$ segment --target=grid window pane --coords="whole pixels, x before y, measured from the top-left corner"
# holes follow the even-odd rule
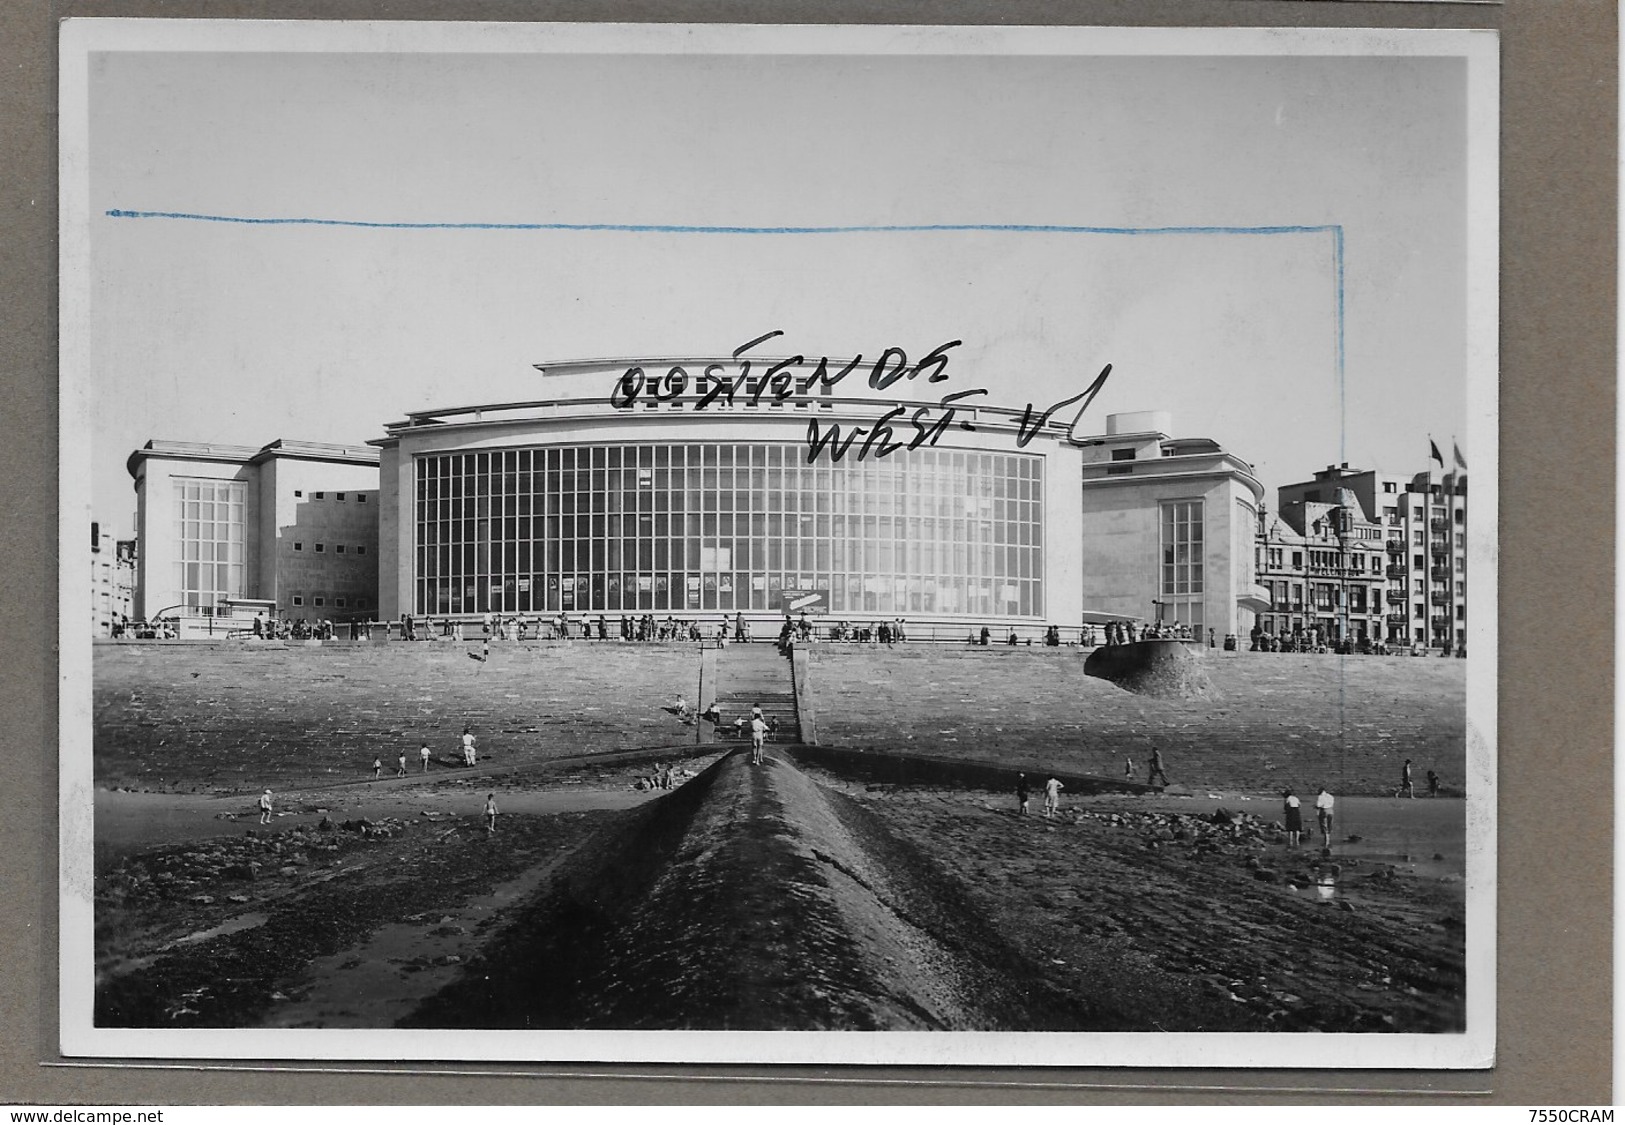
[[[831,614],[853,617],[929,613],[1043,617],[1042,457],[932,449],[905,465],[869,461],[807,466],[800,446],[788,443],[704,444],[684,446],[581,446],[418,458],[417,479],[435,484],[416,493],[416,532],[420,564],[416,612],[597,612],[641,609],[779,611],[784,590],[828,590]],[[1200,587],[1200,506],[1192,537],[1188,512],[1178,545],[1183,585]],[[545,519],[487,519],[518,511]],[[533,463],[537,473],[504,471]]]
[[[1165,622],[1187,625],[1199,636],[1204,626],[1203,581],[1203,531],[1204,503],[1199,500],[1165,501],[1161,506],[1161,589],[1162,617]]]
[[[245,535],[244,520],[246,485],[242,481],[175,480],[174,493],[179,560],[175,569],[176,585],[183,605],[215,608],[222,598],[243,596],[245,576],[242,549]]]

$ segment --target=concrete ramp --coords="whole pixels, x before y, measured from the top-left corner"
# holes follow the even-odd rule
[[[961,906],[944,910],[942,891],[896,840],[885,838],[840,797],[821,788],[772,752],[765,766],[751,767],[747,754],[735,754],[585,846],[537,900],[521,911],[458,981],[413,1013],[406,1027],[466,1027],[851,1030],[997,1029],[1008,1025],[997,1013],[1017,1008],[1010,988],[1021,986],[1020,960]],[[1026,1027],[1065,1025],[1065,1016],[1047,1019],[1024,988],[1019,1004]]]

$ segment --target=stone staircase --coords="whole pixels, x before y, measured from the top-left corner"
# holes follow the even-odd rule
[[[768,734],[768,742],[791,744],[800,743],[801,733],[794,694],[791,661],[770,644],[732,644],[717,653],[717,707],[723,719],[717,728],[718,741],[734,740],[733,725],[736,718],[742,716],[749,722],[753,706],[760,706],[764,717],[771,725],[777,719],[777,728]],[[748,728],[743,739],[748,743]]]

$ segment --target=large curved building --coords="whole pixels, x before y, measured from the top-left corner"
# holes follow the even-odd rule
[[[833,389],[809,378],[812,365],[765,389],[732,358],[666,361],[626,380],[629,362],[597,361],[540,367],[554,398],[417,412],[389,426],[379,445],[381,615],[539,612],[778,615],[804,609],[856,620],[890,618],[949,623],[1077,623],[1083,610],[1081,573],[1082,460],[1063,416],[1041,421],[976,398],[944,410],[939,392],[960,389],[920,379],[871,399],[832,393],[865,383],[866,369]],[[777,361],[753,357],[753,371],[766,373]],[[774,385],[792,392],[775,402]]]

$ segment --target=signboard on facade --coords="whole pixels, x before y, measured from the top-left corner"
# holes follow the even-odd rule
[[[829,589],[785,589],[779,592],[778,610],[783,613],[820,615],[829,613],[830,602]]]

